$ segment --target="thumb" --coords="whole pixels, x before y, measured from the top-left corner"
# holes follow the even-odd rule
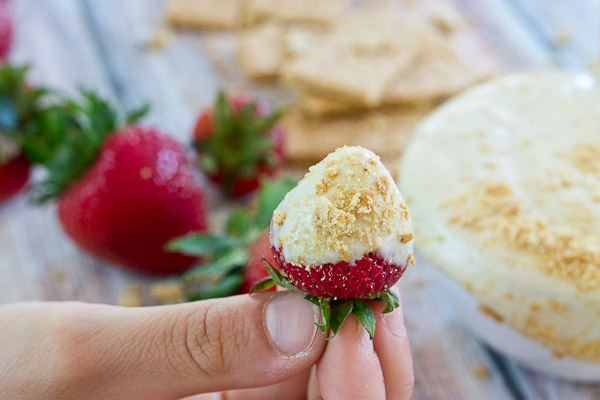
[[[68,312],[62,312],[62,330],[68,360],[80,383],[89,382],[87,389],[97,388],[98,398],[127,398],[162,399],[179,398],[199,393],[268,385],[289,379],[310,369],[317,361],[325,347],[324,336],[317,332],[314,322],[317,317],[317,308],[296,293],[284,292],[239,296],[178,305],[130,309],[120,307],[71,303]]]

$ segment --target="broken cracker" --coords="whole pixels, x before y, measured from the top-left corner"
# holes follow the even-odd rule
[[[244,10],[249,0],[169,0],[167,4],[166,13],[168,22],[172,25],[185,28],[198,29],[228,29],[240,27],[243,21]]]
[[[422,53],[415,61],[412,66],[399,74],[390,85],[383,97],[381,105],[388,106],[431,104],[435,105],[464,89],[482,80],[488,76],[488,72],[481,69],[474,68],[469,65],[455,52],[450,43],[438,37],[438,38],[430,41],[424,48]],[[361,105],[328,100],[328,99],[309,94],[304,97],[302,104],[304,110],[309,114],[315,116],[323,116],[353,112],[361,109]]]
[[[279,21],[309,23],[313,24],[328,25],[333,23],[336,19],[340,17],[347,7],[349,0],[304,0],[300,1],[296,0],[251,0],[246,11],[245,22],[250,25],[259,23],[269,19],[274,19]]]
[[[343,145],[361,145],[369,148],[381,155],[383,159],[389,159],[397,157],[402,153],[413,129],[419,120],[432,110],[430,108],[424,107],[414,109],[376,110],[368,113],[340,118],[324,119],[316,119],[307,117],[298,109],[290,111],[284,118],[283,123],[286,127],[287,132],[286,149],[290,159],[299,162],[320,160],[325,155]]]
[[[420,44],[430,32],[423,27],[412,26],[410,22],[396,15],[366,12],[356,12],[341,20],[331,32],[324,35],[318,46],[314,46],[302,56],[290,63],[285,70],[285,80],[292,85],[326,98],[370,106],[375,106],[380,104],[386,89],[397,73],[408,67],[418,53]]]
[[[245,72],[251,77],[256,79],[269,78],[273,78],[277,76],[285,58],[284,45],[284,26],[277,24],[272,24],[268,23],[241,33],[238,43],[238,52],[241,64]]]

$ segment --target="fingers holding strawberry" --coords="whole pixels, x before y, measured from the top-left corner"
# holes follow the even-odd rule
[[[198,118],[192,135],[200,166],[210,179],[219,186],[231,197],[239,197],[257,190],[261,178],[272,177],[278,174],[284,161],[284,127],[278,122],[282,115],[281,110],[271,111],[268,104],[253,99],[249,96],[240,95],[229,98],[222,92],[218,95],[214,107],[203,111]]]

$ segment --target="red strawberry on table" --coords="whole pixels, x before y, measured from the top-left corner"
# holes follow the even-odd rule
[[[296,180],[285,175],[274,181],[266,179],[262,181],[252,210],[237,209],[232,212],[227,220],[225,232],[221,234],[207,233],[194,233],[172,240],[168,246],[170,250],[192,256],[203,256],[202,261],[194,268],[185,273],[181,279],[184,295],[189,300],[199,300],[242,293],[248,293],[254,284],[269,275],[264,267],[263,257],[270,262],[274,262],[270,249],[270,244],[267,230],[274,210],[286,194],[295,185]]]
[[[142,112],[128,118],[130,125],[119,128],[116,113],[108,104],[91,92],[84,92],[84,102],[70,104],[75,124],[68,132],[63,144],[48,167],[49,177],[37,186],[37,194],[42,200],[51,197],[58,197],[58,217],[65,231],[78,245],[97,256],[129,268],[149,273],[166,274],[178,273],[190,267],[197,259],[164,250],[165,243],[174,237],[207,229],[204,189],[197,170],[186,158],[185,149],[170,136],[154,128],[132,125]]]
[[[410,263],[414,263],[412,226],[406,205],[389,173],[375,154],[361,147],[345,147],[335,151],[313,167],[274,211],[270,232],[270,240],[277,268],[267,267],[271,277],[259,282],[253,290],[261,290],[276,284],[292,290],[304,292],[307,299],[321,307],[323,314],[322,331],[330,329],[334,335],[351,312],[373,337],[375,320],[371,310],[365,300],[381,301],[387,304],[384,312],[390,312],[399,304],[396,295],[389,289],[396,283]]]
[[[254,191],[259,187],[260,178],[273,177],[280,171],[284,158],[284,128],[278,122],[282,114],[280,110],[272,112],[266,103],[255,101],[249,96],[237,96],[229,98],[223,93],[219,93],[214,107],[203,111],[198,118],[193,133],[193,139],[201,167],[212,181],[221,186],[226,193],[233,197],[239,197]]]
[[[10,10],[10,5],[8,0],[0,0],[0,61],[5,59],[7,57],[12,44],[13,30],[12,22],[12,18]]]
[[[26,158],[21,154],[3,162],[0,156],[0,203],[20,192],[28,181],[30,169],[30,165]]]
[[[20,192],[28,181],[31,162],[42,163],[47,160],[58,137],[53,135],[59,131],[45,128],[62,126],[60,117],[52,106],[42,105],[50,91],[32,86],[26,82],[27,67],[18,67],[6,64],[0,66],[0,203]],[[0,32],[2,20],[2,3],[0,3]]]

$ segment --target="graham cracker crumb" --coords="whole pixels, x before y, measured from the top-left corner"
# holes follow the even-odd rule
[[[556,312],[562,312],[566,310],[566,305],[564,302],[553,300],[548,300],[548,304],[551,309]]]
[[[413,255],[414,254],[410,254],[408,257],[408,261],[411,265],[415,266],[416,265],[416,261]]]
[[[489,369],[484,365],[478,365],[474,367],[473,367],[472,371],[475,377],[479,379],[488,379],[491,375]]]
[[[124,291],[120,295],[118,301],[118,305],[125,307],[138,307],[142,306],[141,293],[141,284],[131,284],[126,287]]]
[[[377,186],[380,193],[385,195],[388,192],[390,183],[386,176],[380,176],[377,180]]]
[[[529,307],[531,311],[536,312],[541,310],[541,306],[538,302],[534,301],[530,303],[530,307]]]
[[[488,231],[496,243],[502,243],[517,251],[535,255],[539,262],[531,264],[549,276],[560,278],[573,284],[581,291],[590,291],[600,288],[600,241],[597,234],[575,230],[572,226],[552,224],[548,217],[537,217],[522,210],[522,201],[512,196],[512,192],[506,184],[497,183],[493,184],[487,183],[478,185],[467,193],[452,200],[451,204],[460,205],[461,210],[468,209],[469,213],[458,213],[450,217],[449,222],[472,231]]]
[[[183,290],[180,284],[176,282],[159,282],[151,286],[151,297],[163,304],[175,304],[181,302],[183,299]]]
[[[564,354],[558,351],[553,349],[551,353],[554,358],[558,359],[562,359],[566,356]]]
[[[284,211],[279,210],[275,210],[273,215],[273,219],[276,224],[280,226],[283,225],[287,216],[287,213]]]
[[[167,27],[162,27],[147,41],[147,47],[151,49],[162,49],[168,46],[174,38],[174,34],[172,30]]]
[[[495,321],[499,323],[503,323],[504,322],[504,318],[498,313],[487,305],[481,304],[478,308],[479,310],[487,316],[491,318]]]
[[[407,232],[409,233],[403,233],[400,237],[400,241],[403,243],[407,243],[414,239],[414,234],[411,232]]]

